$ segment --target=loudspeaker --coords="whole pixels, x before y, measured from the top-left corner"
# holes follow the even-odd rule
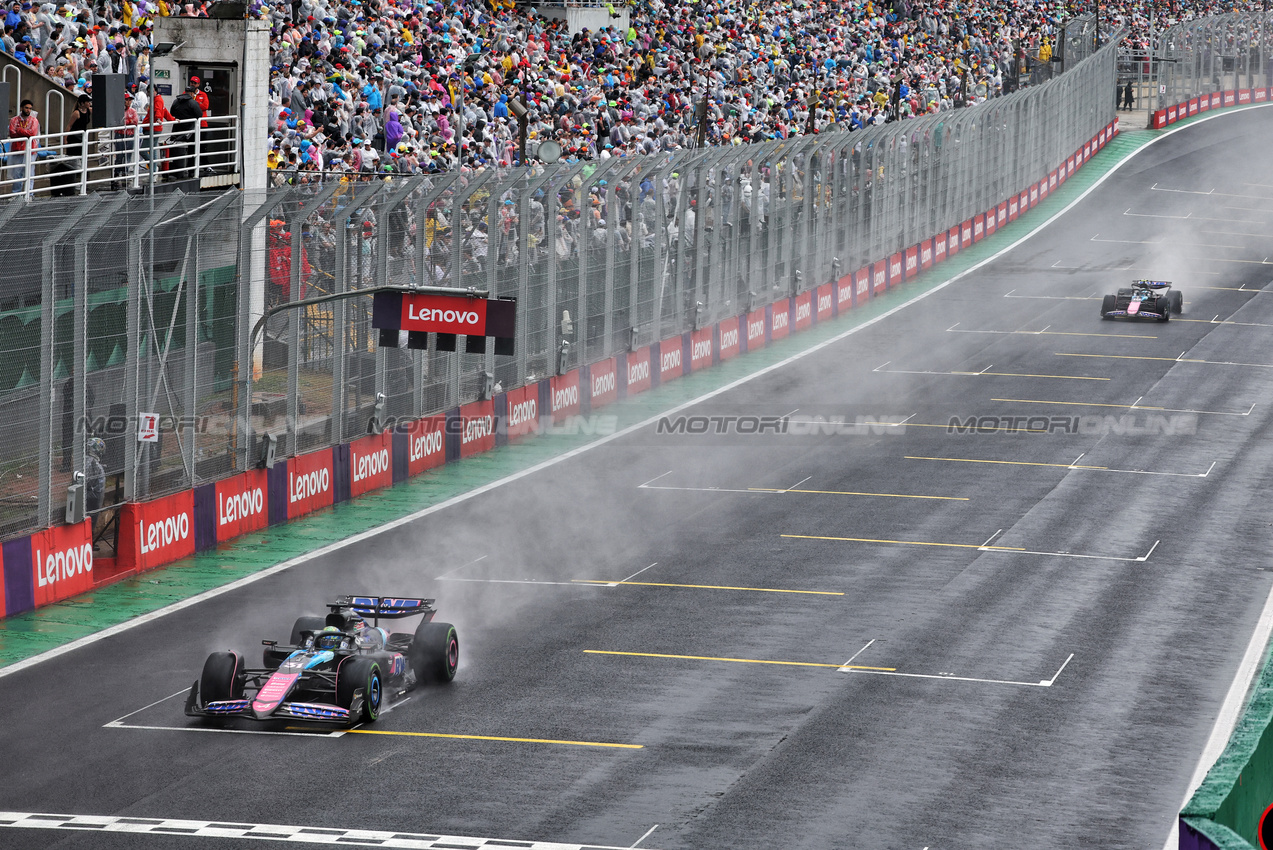
[[[93,113],[91,123],[93,129],[123,125],[123,118],[126,107],[126,78],[124,74],[92,74],[92,95]]]

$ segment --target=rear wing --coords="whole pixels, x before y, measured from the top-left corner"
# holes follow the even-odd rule
[[[1132,280],[1133,286],[1142,286],[1151,289],[1164,289],[1172,286],[1172,281],[1142,280]]]
[[[376,619],[394,619],[434,613],[433,603],[435,599],[400,597],[356,596],[345,596],[328,603],[327,607],[334,612],[349,609],[360,616]]]

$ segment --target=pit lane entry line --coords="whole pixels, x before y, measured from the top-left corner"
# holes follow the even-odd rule
[[[618,847],[447,835],[439,833],[423,834],[384,831],[275,824],[257,824],[228,821],[201,821],[181,819],[17,812],[0,812],[0,828],[30,829],[171,836],[175,835],[229,839],[268,840],[295,843],[353,846],[367,846],[424,850],[464,847],[470,850],[488,850],[492,848],[533,847],[537,850],[627,850]]]
[[[1051,552],[1022,549],[1024,548],[957,543],[931,542],[846,537],[791,534],[780,534],[782,538],[843,542],[856,542],[916,546],[942,547],[972,549],[983,552],[998,552],[1002,553],[1114,561],[1132,563],[1142,563],[1148,560],[1162,540],[1156,540],[1145,555],[1134,557],[1124,557],[1065,552]]]

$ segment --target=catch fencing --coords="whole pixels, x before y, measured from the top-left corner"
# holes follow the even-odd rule
[[[971,107],[854,132],[837,131],[765,143],[517,169],[353,181],[300,173],[266,194],[110,195],[18,203],[0,207],[9,285],[0,306],[0,394],[7,436],[0,454],[0,537],[58,524],[73,471],[83,469],[86,438],[104,438],[108,479],[104,507],[187,490],[257,466],[270,440],[281,458],[351,441],[378,426],[429,415],[715,323],[839,279],[1005,203],[1056,169],[1114,120],[1115,45],[1111,43],[1054,80]],[[427,351],[381,346],[371,324],[371,298],[297,307],[269,320],[254,348],[250,328],[266,306],[387,284],[460,286],[518,299],[514,356],[441,350],[431,334]],[[144,413],[160,418],[153,442],[138,442]]]
[[[1252,90],[1273,85],[1273,53],[1266,48],[1266,32],[1273,33],[1273,11],[1254,7],[1245,11],[1204,17],[1166,27],[1156,27],[1152,18],[1145,40],[1136,42],[1124,41],[1119,51],[1118,66],[1118,83],[1120,90],[1129,83],[1132,88],[1131,108],[1154,112],[1167,109],[1200,96],[1229,91]]]

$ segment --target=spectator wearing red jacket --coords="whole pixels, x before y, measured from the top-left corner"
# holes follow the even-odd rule
[[[40,133],[40,125],[31,100],[25,98],[21,103],[19,113],[9,121],[8,132],[10,137],[8,158],[13,186],[12,191],[16,194],[24,192],[28,168],[33,168],[34,158],[38,145],[37,137]]]

